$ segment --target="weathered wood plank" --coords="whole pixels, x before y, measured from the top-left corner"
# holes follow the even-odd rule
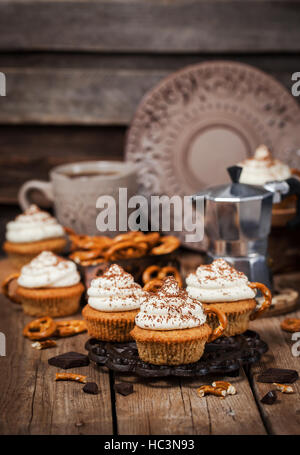
[[[123,148],[125,132],[125,128],[101,127],[66,127],[0,126],[0,172],[1,176],[0,185],[0,203],[16,204],[18,190],[25,181],[38,178],[44,180],[48,180],[48,173],[51,168],[62,163],[90,160],[104,160],[108,158],[112,160],[123,160]]]
[[[115,125],[127,125],[143,95],[161,79],[166,76],[167,71],[147,71],[147,78],[145,72],[137,70],[132,71],[124,70],[116,71],[96,69],[21,69],[2,68],[7,80],[7,96],[1,99],[0,122],[5,124],[9,123],[16,124],[23,123],[54,124]]]
[[[112,424],[112,416],[110,392],[109,374],[107,370],[97,370],[92,366],[67,370],[71,373],[79,373],[88,376],[89,381],[97,383],[100,391],[99,395],[90,395],[82,392],[83,384],[63,382],[57,382],[54,380],[56,372],[64,372],[64,370],[49,366],[47,362],[49,357],[71,351],[85,353],[84,344],[88,337],[87,335],[77,335],[79,336],[58,341],[58,347],[50,350],[42,351],[40,360],[36,374],[36,380],[35,391],[32,403],[32,414],[29,429],[30,434],[112,434],[113,429]]]
[[[2,54],[0,56],[0,69],[6,74],[7,84],[7,96],[1,99],[0,124],[14,124],[31,123],[44,124],[109,125],[128,125],[143,95],[165,77],[174,71],[190,64],[198,63],[217,58],[212,56],[167,56],[164,60],[163,56],[108,56],[88,54],[54,54],[22,55],[21,59],[14,54]],[[298,70],[298,56],[273,56],[261,57],[241,56],[235,57],[231,55],[230,60],[251,64],[271,74],[281,82],[290,92],[293,81],[291,79],[292,74]]]
[[[0,384],[0,434],[29,434],[29,429],[32,416],[32,405],[36,384],[36,374],[40,361],[40,352],[33,349],[29,343],[25,343],[21,334],[24,324],[24,320],[21,308],[12,306],[3,296],[0,296],[0,330],[6,337],[6,357],[0,357],[0,375],[1,379]]]
[[[300,46],[299,31],[300,6],[297,2],[284,0],[246,0],[239,2],[232,0],[223,1],[215,0],[178,0],[161,2],[156,0],[145,1],[129,0],[125,2],[120,0],[99,0],[90,2],[88,9],[84,0],[62,1],[47,1],[27,0],[25,1],[2,1],[0,5],[0,49],[5,50],[60,50],[150,52],[217,52],[240,51],[262,52],[271,51],[299,51]]]
[[[236,386],[238,393],[234,396],[228,396],[224,400],[213,396],[199,398],[196,391],[200,385],[210,383],[214,378],[194,380],[184,380],[174,379],[150,381],[117,376],[116,381],[129,381],[134,383],[134,394],[126,397],[116,394],[116,407],[118,434],[198,434],[202,435],[215,434],[266,434],[265,429],[256,405],[247,379],[242,371],[240,378],[226,378]]]
[[[30,321],[30,317],[24,316],[20,306],[11,304],[4,296],[0,294],[0,331],[6,335],[7,343],[6,357],[0,357],[0,434],[112,434],[113,429],[109,377],[107,371],[98,371],[92,366],[68,370],[72,372],[77,372],[88,375],[89,380],[96,382],[101,390],[97,396],[85,394],[82,390],[82,384],[54,381],[56,372],[63,371],[48,365],[48,358],[71,350],[84,353],[84,343],[88,337],[85,333],[75,337],[58,340],[58,347],[43,351],[39,351],[31,347],[31,342],[22,336],[22,330],[25,324]],[[0,268],[0,282],[12,269],[7,260],[2,260]]]
[[[263,396],[270,390],[275,388],[272,384],[267,384],[256,382],[257,375],[261,372],[270,367],[294,369],[300,373],[299,361],[299,357],[293,357],[291,350],[292,346],[296,341],[291,341],[291,334],[281,330],[280,323],[286,316],[267,318],[263,320],[258,320],[252,323],[252,328],[258,331],[263,339],[269,344],[269,351],[263,357],[261,362],[251,368],[251,376],[253,383],[253,387],[256,398],[269,433],[274,434],[281,434],[298,435],[300,427],[300,387],[299,380],[292,385],[295,391],[293,395],[278,393],[278,401],[273,405],[263,405],[260,401]],[[292,313],[287,317],[300,317],[300,312]]]

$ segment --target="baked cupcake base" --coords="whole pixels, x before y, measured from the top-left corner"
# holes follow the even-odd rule
[[[159,330],[151,330],[145,329],[135,326],[131,333],[136,342],[140,358],[145,362],[157,365],[177,365],[193,363],[199,360],[203,354],[206,343],[211,335],[212,331],[208,324],[203,324],[202,326],[190,329],[174,330],[165,331]]]
[[[120,342],[133,341],[130,333],[135,324],[135,317],[139,311],[138,309],[129,311],[117,312],[104,312],[93,309],[88,303],[82,310],[82,314],[87,326],[88,332],[90,336],[104,341]]]
[[[17,298],[23,306],[24,313],[36,317],[48,316],[53,317],[61,317],[75,314],[79,308],[81,295],[85,289],[81,282],[73,286],[58,288],[48,288],[34,289],[18,286],[16,293]]]
[[[50,251],[54,253],[61,253],[64,249],[67,243],[66,238],[62,237],[58,237],[60,238],[47,239],[34,242],[20,243],[14,243],[6,241],[3,245],[3,248],[12,264],[18,268],[20,268],[24,265],[30,262],[32,259],[43,251]]]
[[[204,308],[208,308],[212,305],[223,312],[224,312],[227,318],[228,322],[227,326],[222,336],[231,336],[243,333],[248,330],[250,319],[250,317],[257,305],[256,299],[248,299],[234,302],[215,303],[207,304],[203,304]],[[217,317],[213,314],[207,314],[207,322],[213,330],[217,327],[219,323]]]

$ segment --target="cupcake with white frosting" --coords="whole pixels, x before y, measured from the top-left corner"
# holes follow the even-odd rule
[[[188,295],[192,298],[201,301],[207,309],[212,305],[216,308],[224,312],[228,320],[228,325],[223,335],[230,336],[245,332],[248,329],[250,318],[255,318],[262,314],[271,304],[271,294],[268,288],[264,285],[260,283],[250,283],[245,274],[235,269],[222,259],[217,259],[208,265],[200,265],[194,273],[189,274],[186,280]],[[257,289],[261,290],[265,298],[261,307],[257,309],[257,302],[255,298]],[[217,321],[213,315],[208,315],[208,322],[215,328]]]
[[[64,228],[48,212],[40,210],[36,205],[32,205],[13,220],[7,223],[6,230],[6,239],[3,248],[12,262],[18,267],[27,263],[34,257],[43,251],[51,251],[57,253],[62,252],[66,245],[66,240]]]
[[[245,160],[238,164],[242,169],[239,181],[240,183],[261,186],[265,185],[267,182],[276,181],[282,181],[292,177],[300,177],[300,171],[294,168],[290,168],[288,165],[273,157],[270,151],[265,145],[261,145],[256,150],[253,157]],[[277,203],[273,203],[272,214],[272,226],[280,227],[286,225],[288,221],[292,220],[296,214],[297,196],[295,195],[289,195]]]
[[[41,253],[28,264],[23,266],[20,273],[10,275],[4,282],[2,286],[3,291],[11,300],[22,304],[24,312],[32,316],[40,317],[44,316],[57,317],[71,315],[78,311],[81,296],[84,290],[84,286],[80,281],[80,276],[77,270],[75,263],[58,256],[50,251],[45,251]],[[18,284],[14,296],[10,296],[8,292],[9,283],[16,278]]]
[[[160,288],[154,293],[148,293],[142,301],[140,310],[135,319],[136,326],[131,333],[136,342],[140,358],[146,362],[159,365],[176,365],[192,363],[198,361],[202,356],[206,342],[211,341],[221,336],[226,327],[227,321],[225,315],[220,311],[212,307],[208,309],[204,308],[200,302],[188,296],[187,292],[180,288],[174,277],[167,277]],[[206,323],[207,314],[213,313],[220,322],[214,330]]]
[[[90,336],[107,341],[117,341],[122,342],[131,340],[130,332],[134,326],[135,316],[137,315],[141,301],[145,294],[140,285],[134,282],[134,278],[121,267],[117,264],[113,264],[107,268],[101,276],[93,279],[87,291],[88,299],[88,303],[83,309],[82,313],[87,325]]]
[[[268,182],[273,181],[281,181],[291,177],[292,171],[288,165],[273,157],[269,149],[264,145],[260,145],[256,150],[253,157],[245,160],[237,164],[243,168],[240,177],[239,182],[245,184],[262,186]]]

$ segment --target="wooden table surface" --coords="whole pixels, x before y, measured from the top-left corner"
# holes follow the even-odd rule
[[[211,382],[212,378],[195,380],[174,378],[166,380],[147,380],[136,377],[123,376],[110,372],[104,367],[91,366],[67,371],[88,375],[89,380],[99,384],[100,391],[99,395],[89,395],[82,392],[82,384],[67,382],[54,382],[54,376],[58,369],[48,365],[47,358],[70,351],[85,352],[84,345],[88,337],[87,333],[70,338],[58,340],[57,348],[41,351],[32,348],[30,341],[22,337],[22,328],[31,318],[25,316],[19,306],[11,304],[4,296],[0,294],[0,331],[6,335],[6,357],[0,357],[0,434],[7,434],[143,434],[188,435],[203,434],[300,434],[300,386],[299,381],[293,384],[296,393],[290,395],[278,393],[278,402],[271,406],[263,405],[260,400],[268,390],[272,389],[272,385],[259,383],[256,380],[258,373],[270,367],[289,368],[299,371],[300,357],[294,357],[291,352],[291,335],[280,330],[280,322],[285,316],[268,318],[252,322],[251,328],[258,331],[261,336],[269,345],[269,351],[262,357],[261,361],[247,372],[242,368],[238,378],[227,378],[236,386],[237,394],[223,399],[211,396],[200,399],[195,391],[201,384]],[[113,384],[122,381],[127,381],[134,384],[134,393],[126,397],[114,393]],[[187,253],[182,256],[183,269],[187,271],[199,261],[199,255]],[[10,266],[4,259],[0,264],[0,280],[10,272]],[[299,286],[299,274],[294,283]],[[300,318],[300,311],[292,314]]]

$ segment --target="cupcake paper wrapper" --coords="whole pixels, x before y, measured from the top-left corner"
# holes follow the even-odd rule
[[[194,363],[200,359],[204,351],[205,343],[207,342],[212,331],[207,323],[202,326],[190,329],[174,330],[167,331],[143,329],[136,326],[131,334],[136,341],[139,355],[142,360],[149,363],[159,365],[176,365]]]
[[[84,289],[82,283],[80,283],[71,287],[46,289],[38,289],[38,290],[19,287],[17,290],[17,296],[19,299],[25,313],[31,316],[38,317],[46,316],[55,317],[61,317],[74,314],[79,310],[80,299]]]
[[[138,310],[123,312],[103,312],[92,309],[88,304],[83,309],[82,313],[87,326],[88,332],[90,336],[104,341],[120,342],[133,341],[130,333],[135,324],[135,317],[138,312]]]
[[[141,359],[146,362],[157,365],[177,365],[193,363],[199,360],[203,354],[205,345],[205,340],[178,343],[169,343],[169,344],[150,342],[141,342],[137,341],[138,352]]]
[[[244,310],[241,302],[240,305],[240,309],[236,309],[235,311],[226,311],[224,307],[227,304],[220,304],[228,320],[228,324],[223,335],[228,337],[243,333],[249,328],[250,317],[255,307],[254,303],[250,309],[248,304]],[[215,329],[219,323],[217,317],[210,313],[207,317],[207,322],[213,330]],[[214,306],[218,307],[218,304],[214,304]]]

